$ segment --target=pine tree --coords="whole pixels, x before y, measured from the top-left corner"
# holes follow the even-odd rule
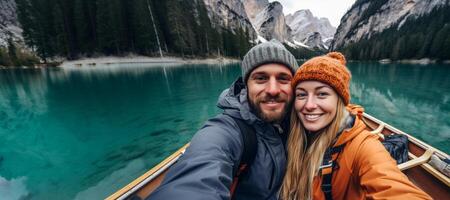
[[[131,19],[134,32],[133,31],[135,42],[135,49],[139,54],[150,55],[154,50],[153,46],[155,46],[155,37],[154,32],[152,29],[150,21],[150,17],[147,6],[147,0],[139,0],[135,2],[135,3],[132,9]]]
[[[163,48],[165,52],[169,52],[168,43],[171,40],[170,35],[170,31],[167,20],[167,3],[166,1],[154,0],[149,0],[154,16],[154,23],[156,28],[158,32],[158,37],[160,41],[161,48]]]
[[[95,1],[89,0],[75,0],[74,7],[74,24],[76,39],[79,49],[80,53],[85,54],[89,56],[92,55],[97,48],[97,43],[96,24],[95,15],[96,5]]]
[[[193,4],[193,2],[183,1],[178,1],[180,4],[181,10],[183,11],[182,15],[183,17],[179,19],[181,21],[182,31],[183,29],[182,34],[186,44],[191,56],[195,56],[196,55],[198,50],[196,38],[196,34],[194,30],[198,29],[199,25],[199,21],[196,8]]]
[[[182,15],[183,13],[178,0],[168,0],[166,1],[167,9],[167,21],[169,28],[169,35],[171,39],[171,41],[167,41],[168,43],[169,48],[173,49],[175,52],[180,53],[184,57],[186,50],[187,43],[184,39],[183,30],[182,20],[181,20],[184,16]]]
[[[147,6],[150,16],[151,22],[152,20],[152,25],[156,40],[158,47],[159,52],[161,57],[163,57],[162,49],[161,48],[161,44],[159,36],[161,34],[157,33],[159,32],[156,27],[156,24],[155,19],[153,13],[153,8],[154,8],[149,1],[150,0],[147,0]]]
[[[16,52],[17,50],[15,45],[12,39],[12,37],[9,37],[7,41],[8,45],[8,52],[10,63],[15,66],[19,66],[20,64],[17,57],[17,52]]]
[[[0,47],[0,66],[11,66],[13,65],[10,59],[8,54],[9,54],[7,50],[1,46]]]
[[[97,9],[96,13],[97,13],[96,17],[97,21],[97,32],[98,38],[99,48],[104,54],[109,55],[115,54],[117,55],[121,53],[119,37],[120,37],[120,32],[118,16],[120,12],[116,12],[119,7],[119,0],[97,0]]]
[[[54,46],[55,53],[54,55],[58,54],[63,55],[64,55],[69,58],[72,58],[72,53],[70,48],[69,47],[69,32],[67,23],[66,18],[65,20],[67,14],[64,9],[60,3],[55,3],[57,4],[54,4],[51,12],[54,17],[53,18],[53,24],[54,30],[55,30],[53,35],[48,36],[52,38],[52,46]]]
[[[32,15],[34,16],[37,30],[35,35],[37,43],[37,51],[44,60],[46,62],[47,59],[57,55],[56,42],[55,37],[57,33],[54,26],[54,22],[55,18],[53,14],[53,9],[55,5],[52,0],[42,0],[40,1],[33,1],[32,10]]]
[[[23,32],[23,36],[26,43],[33,48],[37,46],[36,37],[36,31],[35,22],[34,24],[35,19],[32,14],[32,5],[30,1],[31,0],[16,0],[16,4],[18,19],[20,23],[22,26]]]
[[[43,13],[50,13],[46,6],[47,1],[16,0],[17,10],[19,22],[21,23],[23,30],[23,36],[26,43],[34,49],[41,58],[45,61],[48,57],[53,56],[54,52],[50,43],[50,39],[46,33],[46,31],[50,28],[51,24],[48,19]]]

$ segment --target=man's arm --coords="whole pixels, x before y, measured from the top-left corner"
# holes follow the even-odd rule
[[[206,122],[203,128],[198,131],[193,138],[190,145],[183,156],[179,159],[175,165],[171,167],[161,185],[152,193],[148,199],[159,199],[163,200],[172,199],[190,199],[194,200],[203,199],[230,199],[230,193],[229,189],[231,185],[233,177],[233,170],[241,155],[242,151],[242,142],[239,134],[239,129],[230,117],[221,115]]]

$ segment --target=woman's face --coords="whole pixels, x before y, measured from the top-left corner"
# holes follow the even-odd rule
[[[294,108],[298,116],[301,120],[306,130],[313,132],[317,131],[327,126],[333,120],[336,115],[338,96],[332,87],[324,83],[317,81],[303,81],[298,84],[295,89],[295,95]]]

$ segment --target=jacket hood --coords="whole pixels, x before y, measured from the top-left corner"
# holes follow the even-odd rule
[[[362,120],[362,116],[364,112],[364,108],[361,106],[353,104],[347,104],[346,109],[349,113],[351,115],[348,115],[345,121],[347,122],[350,120],[348,119],[353,119],[354,117],[354,121],[353,125],[348,128],[344,129],[344,130],[334,145],[335,146],[339,146],[346,143],[350,141],[366,128],[366,126]],[[347,123],[346,123],[347,126],[349,124]]]
[[[217,105],[220,109],[224,110],[224,113],[229,115],[233,117],[242,119],[246,121],[250,124],[254,124],[257,121],[261,121],[257,116],[252,113],[249,104],[247,96],[247,90],[241,76],[229,88],[224,90],[219,97]]]

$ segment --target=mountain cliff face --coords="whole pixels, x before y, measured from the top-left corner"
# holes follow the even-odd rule
[[[270,3],[255,17],[253,24],[259,35],[263,37],[267,40],[276,39],[282,42],[289,41],[290,39],[290,34],[291,30],[286,24],[283,12],[283,8],[281,4],[277,1]]]
[[[0,46],[6,46],[7,44],[7,40],[10,38],[17,42],[23,41],[22,36],[22,30],[19,25],[17,18],[16,9],[16,4],[14,0],[3,0],[1,1],[0,2],[0,11],[1,9],[0,16]]]
[[[316,33],[316,32],[320,34],[323,39],[332,38],[336,32],[336,28],[332,26],[327,18],[320,18],[314,17],[310,10],[298,10],[294,14],[290,14],[286,16],[286,22],[288,26],[292,29],[292,36],[294,40],[299,41],[303,41],[311,35]]]
[[[327,45],[324,43],[331,38],[333,38],[336,28],[332,26],[327,18],[320,18],[314,17],[310,10],[300,10],[292,14],[286,15],[286,23],[292,30],[291,36],[293,40],[304,43],[309,46],[314,48],[318,48],[323,50],[328,49],[329,44]]]
[[[267,0],[241,0],[245,8],[247,15],[253,24],[256,17],[269,3],[269,1]]]
[[[433,9],[449,4],[449,0],[381,0],[377,1],[363,0],[358,0],[343,17],[335,35],[334,41],[332,45],[332,49],[340,49],[345,47],[352,43],[356,43],[364,39],[370,39],[372,35],[384,32],[386,29],[391,28],[401,29],[404,24],[407,20],[413,20],[430,14]]]
[[[309,58],[320,54],[323,50],[327,49],[320,40],[321,36],[316,34],[311,34],[317,30],[310,30],[311,36],[307,42],[312,45],[312,44],[321,43],[314,46],[308,46],[303,43],[305,41],[294,41],[291,33],[292,31],[290,27],[286,24],[286,20],[283,11],[283,7],[280,3],[276,1],[269,3],[269,0],[240,0],[244,5],[246,13],[258,35],[258,39],[261,43],[267,40],[276,39],[285,44],[285,45],[297,58]],[[307,40],[309,35],[308,35],[302,39]]]
[[[234,33],[236,29],[241,28],[250,31],[250,35],[253,37],[256,37],[256,33],[247,15],[244,5],[241,1],[231,0],[204,0],[208,13],[212,23],[216,23],[225,28],[231,29]]]
[[[306,39],[303,40],[303,43],[308,46],[314,48],[318,50],[326,50],[327,48],[322,40],[321,34],[318,32],[313,32],[313,33],[309,35]]]

